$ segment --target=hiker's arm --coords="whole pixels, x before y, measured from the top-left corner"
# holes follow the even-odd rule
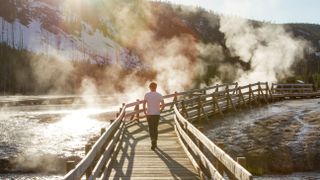
[[[146,101],[145,99],[143,102],[143,106],[144,114],[147,115]]]
[[[165,107],[165,104],[163,99],[160,103],[160,111],[162,112]]]

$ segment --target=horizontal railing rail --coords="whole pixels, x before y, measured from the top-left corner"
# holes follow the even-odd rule
[[[95,168],[96,160],[96,159],[100,159],[101,153],[101,149],[104,149],[105,146],[109,147],[105,150],[110,153],[114,147],[115,146],[109,144],[111,139],[113,138],[115,134],[119,134],[120,131],[121,133],[122,128],[119,128],[122,123],[123,119],[125,115],[125,108],[123,108],[120,115],[117,118],[100,137],[83,159],[76,165],[76,167],[66,174],[64,177],[65,180],[70,180],[81,179],[81,178],[85,173],[88,179],[92,174],[92,169],[96,170],[93,176],[97,175],[97,172],[100,172],[101,168],[101,164],[99,163],[105,162],[109,159],[104,158],[103,160],[99,161],[98,166],[100,168]],[[111,144],[117,143],[113,140]],[[108,153],[103,153],[104,155]]]
[[[219,161],[219,163],[223,165],[235,178],[243,180],[252,180],[252,175],[248,171],[235,161],[227,154],[210,140],[201,132],[196,128],[187,120],[181,115],[176,106],[174,106],[175,117],[175,124],[177,135],[179,138],[182,146],[184,146],[184,149],[188,151],[187,153],[191,155],[190,150],[195,155],[188,158],[191,158],[193,163],[198,162],[194,166],[206,176],[211,179],[223,179],[223,174],[218,172],[218,167],[215,167],[213,162],[209,160],[209,157],[207,157],[207,153],[204,153],[204,148]]]

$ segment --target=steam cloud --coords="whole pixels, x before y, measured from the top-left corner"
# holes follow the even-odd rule
[[[239,56],[242,60],[251,64],[251,70],[247,72],[243,72],[240,68],[237,73],[240,78],[237,80],[241,83],[250,83],[260,81],[276,82],[278,78],[283,78],[291,74],[290,69],[291,66],[296,60],[303,59],[304,51],[308,44],[304,41],[293,37],[288,33],[284,29],[281,25],[266,24],[258,25],[258,27],[254,27],[253,24],[242,18],[230,17],[222,16],[220,22],[220,31],[225,34],[226,44],[233,56]]]
[[[57,57],[60,61],[48,62],[32,61],[33,72],[38,86],[47,87],[53,93],[61,93],[68,92],[75,85],[67,81],[71,77],[77,77],[78,82],[77,92],[81,94],[114,94],[119,91],[119,96],[127,102],[143,96],[149,81],[157,81],[159,85],[159,91],[166,94],[194,87],[198,78],[205,74],[209,65],[215,64],[220,75],[211,79],[211,83],[220,83],[226,79],[230,79],[244,83],[250,83],[258,81],[264,81],[275,82],[280,78],[290,75],[290,67],[297,59],[303,59],[303,51],[309,45],[305,41],[293,38],[281,25],[275,25],[266,23],[256,24],[244,19],[228,16],[212,17],[207,17],[211,26],[215,28],[220,24],[220,31],[224,34],[226,47],[217,44],[203,44],[192,34],[184,33],[160,39],[156,31],[157,27],[161,23],[155,12],[161,11],[161,7],[151,6],[149,1],[138,0],[133,3],[128,3],[124,1],[99,1],[100,4],[90,4],[82,5],[78,2],[72,1],[65,2],[61,10],[66,19],[81,19],[83,11],[90,14],[94,12],[100,17],[107,17],[112,20],[112,35],[120,47],[115,47],[114,51],[116,55],[110,55],[113,63],[95,72],[89,72],[100,78],[94,79],[83,75],[87,67],[75,68],[73,64],[60,55],[54,47],[50,47],[50,54]],[[250,71],[245,70],[237,64],[224,63],[225,58],[224,48],[228,49],[232,56],[239,57],[243,61],[250,64]],[[196,9],[184,8],[182,13],[191,13]],[[131,65],[135,68],[125,68]],[[95,102],[90,100],[89,105]],[[228,8],[228,2],[225,7]]]

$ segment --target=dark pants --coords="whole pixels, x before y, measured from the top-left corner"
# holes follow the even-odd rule
[[[161,115],[147,115],[147,119],[149,130],[150,137],[152,142],[156,142],[158,138],[158,127],[160,116]]]

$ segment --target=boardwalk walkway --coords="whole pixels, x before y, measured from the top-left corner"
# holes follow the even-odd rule
[[[101,135],[97,141],[93,144],[87,144],[85,148],[86,152],[86,156],[74,167],[74,162],[67,162],[67,173],[64,178],[67,180],[81,179],[85,177],[90,180],[97,179],[188,179],[216,179],[218,180],[229,179],[252,180],[252,175],[246,168],[246,157],[231,157],[225,152],[221,148],[220,142],[213,142],[201,132],[201,130],[194,126],[191,122],[196,121],[205,122],[210,120],[209,116],[219,113],[222,117],[225,111],[231,110],[237,112],[241,107],[258,106],[263,103],[270,103],[270,102],[287,98],[303,98],[320,97],[320,91],[313,91],[311,84],[272,84],[271,90],[267,82],[263,83],[259,82],[257,83],[239,87],[237,83],[219,85],[171,94],[164,96],[166,107],[165,112],[168,114],[163,114],[159,126],[158,148],[153,152],[150,148],[150,140],[148,132],[148,127],[143,112],[142,105],[143,101],[139,100],[127,104],[123,103],[114,121],[105,129],[101,129]]]
[[[145,120],[131,122],[126,125],[127,127],[124,132],[124,139],[118,155],[108,170],[107,174],[110,174],[109,179],[149,179],[190,179],[194,180],[199,179],[197,173],[180,145],[174,129],[174,124],[172,120],[167,120],[170,118],[162,118],[159,124],[158,148],[153,152],[150,148],[150,140],[147,123]]]

